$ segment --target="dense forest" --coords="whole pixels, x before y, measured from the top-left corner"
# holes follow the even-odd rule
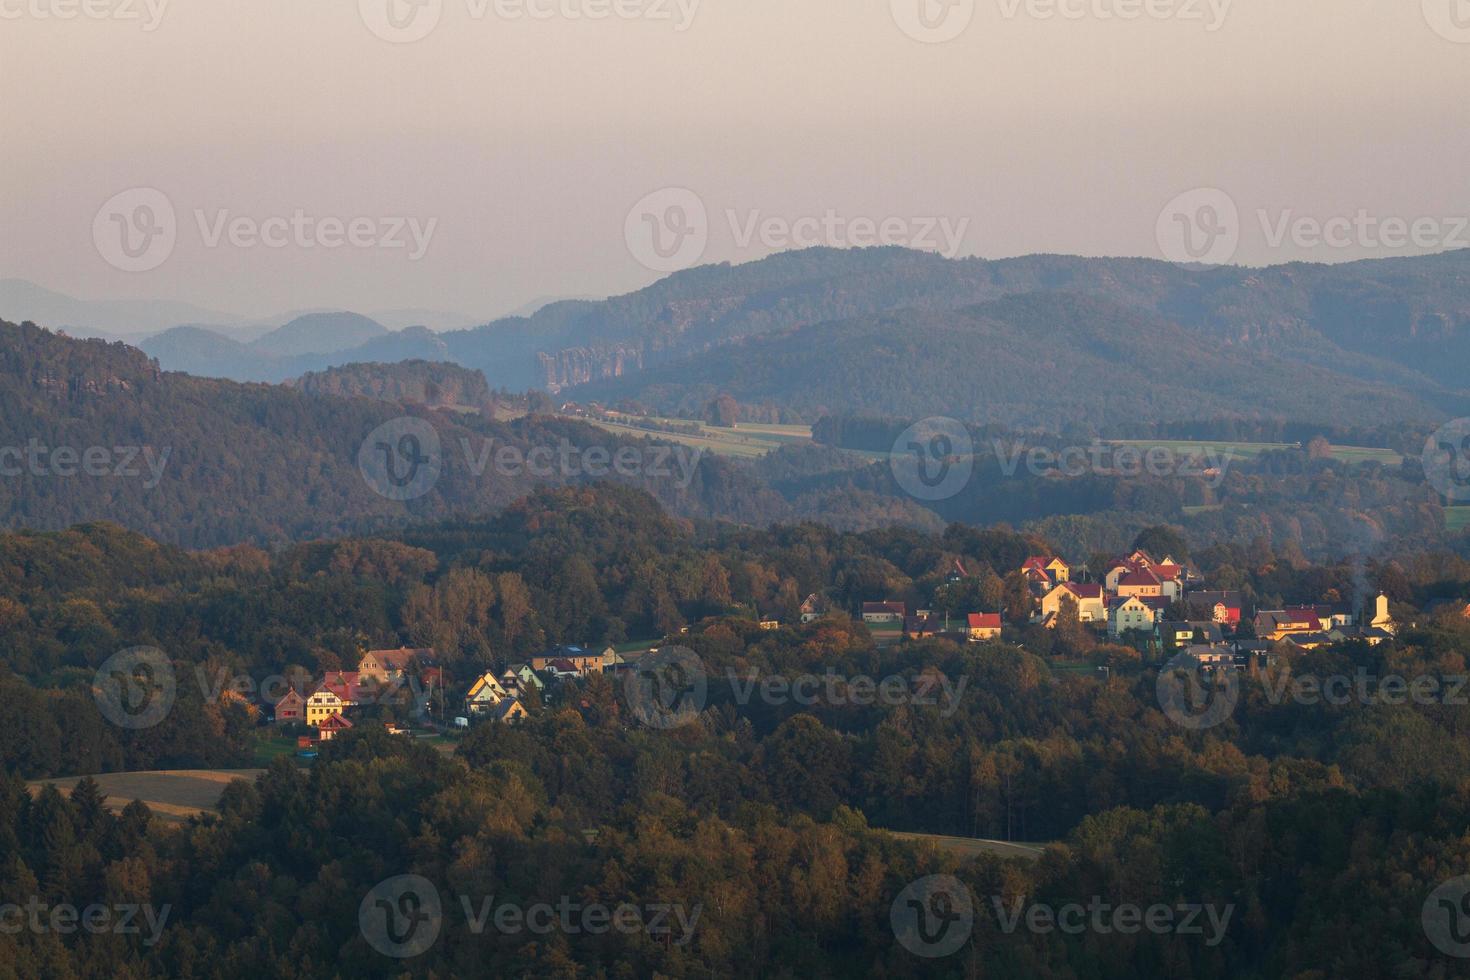
[[[812,525],[751,530],[672,518],[644,493],[612,486],[541,491],[489,519],[424,525],[393,536],[186,552],[107,524],[0,536],[0,631],[8,725],[0,726],[0,902],[143,903],[170,911],[157,936],[0,934],[1,969],[18,976],[448,975],[474,969],[494,975],[1043,976],[1463,975],[1422,930],[1419,909],[1435,886],[1464,872],[1470,817],[1470,707],[1448,696],[1434,703],[1331,703],[1273,699],[1274,675],[1251,681],[1225,724],[1192,732],[1160,710],[1157,651],[1106,644],[1075,628],[1026,628],[1011,571],[1048,542],[1001,529],[843,533]],[[172,831],[150,822],[145,807],[105,813],[91,784],[30,798],[18,780],[67,772],[247,765],[259,706],[213,689],[203,678],[347,669],[371,645],[433,645],[456,680],[557,643],[673,636],[696,655],[710,678],[707,703],[669,730],[640,725],[625,685],[603,674],[565,683],[518,726],[480,725],[450,757],[365,725],[329,744],[307,772],[282,759],[256,784],[230,788],[219,813]],[[1185,555],[1214,586],[1242,589],[1249,609],[1349,598],[1365,578],[1388,593],[1402,628],[1395,643],[1301,654],[1288,667],[1297,674],[1463,678],[1470,625],[1427,610],[1434,600],[1470,592],[1470,562],[1445,554],[1316,566],[1257,541],[1197,548],[1177,529],[1157,527],[1137,543]],[[676,906],[697,919],[687,934],[476,931],[460,900],[555,904],[564,895],[581,904]],[[1035,932],[1008,919],[1013,903],[1083,903],[1228,909],[1218,935]],[[142,645],[165,650],[180,681],[174,708],[160,725],[134,730],[107,724],[90,690],[95,669],[117,650]],[[890,907],[909,883],[939,872],[958,876],[975,900],[974,934],[954,956],[927,961],[895,942]],[[960,645],[937,639],[881,647],[846,612],[875,595],[957,611],[994,603],[1010,622],[1004,642]],[[410,961],[380,956],[359,926],[358,906],[380,882],[411,873],[429,881],[445,903],[437,942]],[[891,704],[827,694],[812,704],[742,695],[742,677],[899,678],[917,696]],[[1039,860],[957,856],[891,837],[894,830],[1047,843]],[[801,626],[795,608],[811,592],[827,598],[832,615]],[[763,631],[759,616],[793,624]]]

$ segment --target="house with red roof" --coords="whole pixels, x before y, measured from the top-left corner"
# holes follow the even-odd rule
[[[1163,582],[1151,568],[1140,566],[1117,579],[1116,593],[1120,596],[1157,597],[1162,596],[1164,592]]]
[[[338,735],[354,727],[352,722],[340,714],[335,714],[327,717],[317,724],[320,741],[329,741]]]
[[[970,613],[967,617],[967,632],[970,642],[983,642],[1000,639],[1002,631],[1002,616],[998,613]]]
[[[1039,589],[1048,589],[1070,580],[1071,566],[1056,556],[1030,556],[1021,567],[1022,573],[1033,586]]]

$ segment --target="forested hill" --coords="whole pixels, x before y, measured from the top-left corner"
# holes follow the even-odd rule
[[[287,385],[312,395],[346,397],[363,397],[436,407],[454,407],[482,412],[492,406],[492,396],[483,374],[448,363],[412,360],[394,363],[356,363],[305,374],[300,378],[289,381]]]
[[[1437,420],[1470,407],[1465,394],[1398,366],[1383,366],[1373,381],[1359,376],[1357,359],[1341,353],[1315,365],[1225,342],[1112,300],[1070,293],[1039,293],[1013,296],[958,310],[909,310],[797,328],[755,338],[621,378],[589,384],[574,390],[574,399],[642,405],[662,414],[698,417],[713,398],[728,393],[741,403],[778,406],[812,419],[831,413],[900,416],[948,415],[971,421],[1060,431],[1067,424],[1097,425],[1235,417],[1249,419],[1273,418],[1338,426]]]
[[[1207,375],[1216,349],[1230,347],[1270,360],[1387,382],[1412,394],[1437,385],[1460,387],[1470,360],[1470,250],[1430,256],[1329,265],[1292,264],[1261,269],[1184,267],[1152,260],[1041,255],[1001,260],[947,259],[932,254],[890,248],[858,250],[815,249],[785,253],[738,266],[716,265],[683,271],[633,293],[599,302],[554,303],[528,319],[513,319],[442,336],[455,362],[485,370],[493,385],[575,384],[638,373],[744,339],[835,321],[861,320],[891,311],[950,311],[1011,296],[1063,292],[1093,297],[1170,321],[1186,329],[1199,372]],[[1032,374],[1042,384],[1042,364]]]
[[[645,488],[677,514],[756,521],[786,513],[782,499],[724,460],[675,454],[564,419],[529,417],[508,423],[383,401],[316,396],[279,386],[237,383],[162,372],[142,352],[119,343],[71,340],[34,325],[0,322],[0,526],[56,529],[91,520],[110,520],[165,541],[193,547],[248,541],[281,541],[454,515],[491,513],[540,485],[605,479]],[[397,419],[416,419],[431,425],[441,447],[441,475],[413,499],[392,499],[378,492],[359,468],[359,454],[370,435],[396,447],[402,432],[378,428]],[[596,447],[602,473],[588,474],[580,454]],[[562,444],[576,454],[575,471],[560,466]],[[613,467],[608,459],[626,446],[628,466]]]

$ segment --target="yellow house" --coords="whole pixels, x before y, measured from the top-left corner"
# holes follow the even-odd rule
[[[467,710],[473,714],[479,714],[490,710],[507,697],[508,693],[493,672],[487,672],[477,679],[468,691],[465,699]]]
[[[341,715],[344,709],[344,703],[338,695],[327,689],[319,689],[308,698],[306,704],[306,724],[317,727],[321,722],[330,717]]]
[[[1164,593],[1164,588],[1162,580],[1148,568],[1139,569],[1121,577],[1117,581],[1116,591],[1119,596],[1161,597]]]
[[[1119,637],[1131,630],[1153,630],[1156,621],[1153,609],[1136,596],[1131,596],[1113,608],[1109,617],[1109,631],[1113,637]]]
[[[1107,617],[1106,606],[1101,586],[1096,584],[1083,584],[1067,582],[1055,587],[1042,598],[1040,609],[1040,622],[1054,624],[1062,608],[1063,599],[1069,598],[1077,605],[1079,621],[1088,623],[1105,621]]]

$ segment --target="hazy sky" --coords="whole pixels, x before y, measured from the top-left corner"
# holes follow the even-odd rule
[[[1470,0],[942,0],[414,0],[59,0],[0,0],[0,277],[21,277],[85,298],[172,298],[253,316],[302,307],[450,309],[485,318],[539,296],[625,292],[691,261],[746,261],[794,243],[862,244],[876,236],[992,258],[1040,251],[1178,257],[1180,236],[1192,227],[1196,257],[1260,264],[1301,258],[1324,261],[1470,245]],[[1340,219],[1321,242],[1304,219]]]

